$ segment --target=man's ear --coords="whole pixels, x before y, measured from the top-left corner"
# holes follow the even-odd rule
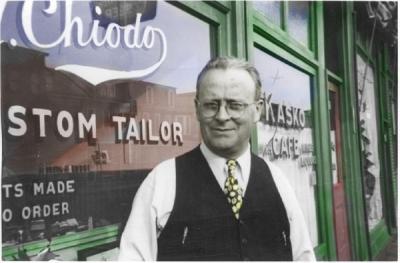
[[[262,99],[259,99],[255,104],[256,112],[255,110],[254,118],[254,122],[255,122],[259,121],[262,113],[264,102]]]

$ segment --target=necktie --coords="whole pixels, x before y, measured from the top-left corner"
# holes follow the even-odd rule
[[[242,199],[242,190],[239,185],[237,180],[235,177],[235,173],[237,164],[236,160],[228,160],[227,162],[228,170],[228,174],[224,187],[224,192],[227,197],[228,202],[231,206],[236,219],[239,219],[239,211],[242,205],[243,200]]]

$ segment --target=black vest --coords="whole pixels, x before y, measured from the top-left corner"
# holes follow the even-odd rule
[[[213,261],[221,260],[230,261],[244,260],[271,261],[287,261],[292,260],[292,254],[290,238],[290,228],[286,211],[267,165],[262,159],[252,154],[250,176],[240,213],[240,220],[236,220],[224,194],[214,176],[207,162],[198,147],[193,150],[176,158],[176,194],[174,206],[168,221],[158,240],[158,260],[176,261],[180,260]]]

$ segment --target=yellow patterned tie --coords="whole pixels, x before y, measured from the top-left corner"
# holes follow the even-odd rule
[[[224,192],[227,197],[229,203],[232,207],[232,210],[237,220],[238,218],[239,220],[239,211],[242,205],[243,200],[242,199],[242,190],[239,185],[237,180],[235,177],[235,173],[237,164],[236,160],[228,160],[227,162],[228,170],[228,174],[224,187]]]

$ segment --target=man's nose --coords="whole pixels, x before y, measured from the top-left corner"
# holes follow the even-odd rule
[[[228,113],[226,109],[226,105],[221,104],[217,113],[215,116],[216,119],[220,121],[225,121],[229,119],[230,119],[230,115]]]

